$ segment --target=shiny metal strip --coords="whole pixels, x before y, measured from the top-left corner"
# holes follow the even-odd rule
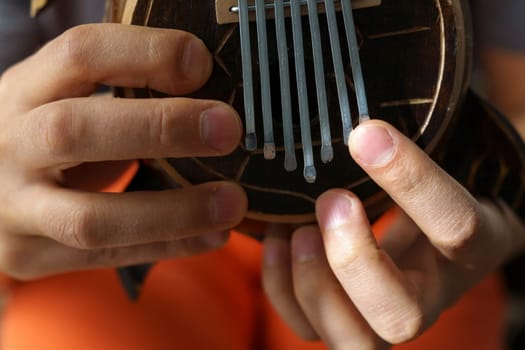
[[[381,4],[381,0],[355,0],[355,4],[354,4],[356,8],[363,8],[377,6]],[[228,10],[233,13],[239,13],[239,6],[233,6]],[[270,10],[274,8],[274,3],[265,3],[265,9]],[[286,8],[291,6],[291,1],[284,1],[283,4]],[[307,4],[307,0],[299,0],[300,5],[302,6]],[[249,11],[255,11],[255,6],[251,5],[247,7]],[[322,4],[324,0],[316,0],[318,4]],[[337,4],[341,0],[336,0]]]
[[[334,0],[325,0],[325,5],[329,31],[332,56],[338,94],[342,124],[343,138],[345,145],[348,145],[349,136],[352,130],[352,123],[351,114],[348,91],[345,78],[345,74],[340,44],[340,39],[338,29]]]
[[[244,99],[245,117],[246,131],[245,146],[248,151],[254,151],[257,147],[257,139],[255,129],[255,119],[253,83],[252,70],[252,65],[251,48],[249,26],[248,7],[247,0],[239,0],[238,4],[240,16],[240,38],[242,62],[243,88]]]
[[[264,159],[274,159],[276,155],[273,131],[272,108],[271,95],[270,78],[269,61],[267,35],[266,17],[266,13],[264,0],[256,0],[256,22],[258,41],[259,62],[261,86],[261,103],[263,120],[264,134]]]
[[[317,7],[317,0],[308,0],[308,15],[310,27],[314,65],[314,70],[316,85],[317,98],[321,137],[321,159],[323,163],[327,163],[333,160],[333,150],[331,140],[330,124],[328,108],[323,56],[319,21]]]
[[[275,18],[277,45],[279,61],[280,79],[281,97],[282,115],[285,158],[284,168],[288,171],[294,171],[297,167],[297,162],[295,152],[295,146],[292,115],[290,79],[290,73],[288,55],[288,48],[286,39],[285,17],[283,0],[275,0]]]
[[[264,5],[266,10],[270,10],[274,9],[277,5],[276,4],[276,0],[275,3],[267,3]],[[239,12],[239,8],[234,6],[230,8],[230,11],[235,13]],[[256,10],[256,6],[252,5],[247,7],[249,11],[254,11]],[[308,0],[300,0],[299,3],[301,6],[306,5]],[[289,7],[291,6],[291,2],[289,1],[285,1],[287,2],[283,2],[283,6]],[[324,0],[315,0],[316,2],[320,4]]]
[[[316,171],[314,163],[313,151],[310,126],[310,115],[308,103],[307,85],[306,78],[303,37],[302,32],[301,12],[299,0],[291,0],[292,27],[294,48],[295,65],[299,106],[301,130],[301,136],[303,149],[304,165],[304,176],[307,182],[312,183],[316,181]]]
[[[350,58],[357,99],[359,115],[359,123],[370,119],[364,81],[359,53],[359,49],[351,5],[350,0],[342,0],[342,9]]]

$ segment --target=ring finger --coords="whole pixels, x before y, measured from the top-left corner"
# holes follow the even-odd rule
[[[294,289],[298,301],[313,326],[330,348],[337,349],[347,348],[360,350],[371,349],[380,349],[386,346],[375,334],[361,315],[347,295],[332,272],[325,255],[320,231],[314,227],[303,227],[294,233],[292,240],[292,265]]]

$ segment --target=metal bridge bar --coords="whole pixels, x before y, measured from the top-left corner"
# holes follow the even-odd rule
[[[258,42],[259,61],[261,85],[261,95],[264,135],[264,159],[274,159],[276,155],[273,132],[272,107],[271,96],[270,77],[269,62],[268,49],[267,34],[266,17],[264,5],[264,0],[256,0],[256,19]]]
[[[297,162],[295,152],[295,146],[293,126],[291,100],[290,75],[288,53],[288,48],[286,40],[285,19],[283,0],[275,0],[275,18],[277,45],[279,60],[280,77],[281,97],[283,131],[285,154],[285,161],[284,166],[287,171],[294,171],[297,167]]]
[[[276,1],[275,3],[269,3],[265,4],[265,9],[269,10],[273,9],[276,5],[275,6]],[[236,13],[240,11],[238,6],[234,6],[230,8],[230,12]],[[301,6],[306,5],[309,0],[299,0],[299,3]],[[291,1],[284,1],[283,3],[284,7],[290,7],[291,5]],[[256,6],[252,5],[249,5],[248,8],[249,11],[254,11],[256,10]],[[324,0],[313,0],[318,4],[322,4]],[[341,0],[337,0],[338,2]]]
[[[314,71],[316,83],[316,88],[318,104],[318,110],[320,125],[322,149],[321,150],[321,160],[325,163],[330,162],[333,158],[333,150],[331,140],[330,124],[327,99],[323,54],[321,41],[319,19],[317,9],[317,0],[308,0],[308,7],[310,28],[314,63]]]
[[[355,30],[355,26],[353,16],[350,0],[342,0],[342,8],[348,46],[353,76],[357,99],[359,115],[359,123],[370,119],[364,81],[359,53],[359,47]]]
[[[215,4],[217,24],[238,23],[239,19],[238,15],[239,11],[238,0],[214,0]],[[381,6],[382,0],[352,0],[352,9],[360,9]],[[275,6],[275,0],[266,0],[265,8],[267,10],[267,18],[273,18],[274,13],[272,11]],[[249,0],[248,9],[250,13],[250,19],[255,21],[255,16],[252,16],[257,8],[253,5],[255,0]],[[302,6],[300,14],[305,15],[307,12],[305,8],[307,4],[307,0],[299,0],[300,5]],[[290,15],[288,11],[291,5],[290,0],[283,0],[283,4],[285,8],[285,12],[287,16]],[[322,5],[324,0],[317,0],[318,8],[319,13],[324,13],[326,8]],[[341,11],[341,0],[335,0],[336,11]]]
[[[340,108],[342,123],[344,145],[348,145],[349,136],[352,130],[352,125],[351,114],[348,91],[346,84],[344,67],[342,57],[340,43],[340,39],[338,31],[334,0],[325,0],[325,5],[329,31],[332,55]]]
[[[314,162],[312,143],[310,125],[310,115],[308,103],[307,87],[305,66],[304,49],[302,30],[301,16],[299,0],[291,0],[292,27],[294,47],[294,51],[299,108],[301,129],[301,136],[303,149],[304,165],[304,176],[307,182],[311,183],[315,182],[316,176],[316,172]]]
[[[246,131],[245,146],[248,151],[254,151],[257,147],[257,139],[255,129],[255,119],[253,83],[252,70],[252,64],[248,10],[247,0],[239,0],[238,3],[240,18],[240,33],[242,64],[243,86],[244,101],[245,115]]]

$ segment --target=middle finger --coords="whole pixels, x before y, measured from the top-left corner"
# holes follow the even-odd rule
[[[63,164],[82,162],[144,158],[201,156],[217,156],[229,153],[238,145],[242,132],[242,124],[236,112],[229,106],[221,102],[180,98],[143,100],[125,99],[114,99],[106,96],[65,100],[46,105],[31,112],[23,118],[14,120],[15,128],[5,136],[11,146],[9,152],[19,165],[21,161],[33,168],[46,167]]]

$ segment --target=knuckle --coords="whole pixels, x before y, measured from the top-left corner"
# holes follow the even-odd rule
[[[148,122],[149,137],[153,145],[159,145],[165,147],[173,146],[173,142],[174,138],[173,134],[176,129],[176,118],[172,117],[177,113],[173,105],[169,103],[160,103],[155,108]]]
[[[359,258],[359,254],[357,253],[357,249],[352,248],[345,252],[345,254],[333,254],[329,257],[329,261],[331,268],[335,271],[346,271],[351,267],[357,265],[355,264]]]
[[[165,63],[170,59],[177,58],[172,56],[171,57],[164,52],[167,42],[170,47],[177,44],[177,40],[173,40],[173,39],[167,32],[163,31],[153,31],[148,38],[146,45],[146,56],[150,62],[154,62]],[[178,63],[173,61],[170,63]],[[171,53],[171,50],[167,51]]]
[[[336,272],[344,272],[344,275],[352,275],[356,273],[361,273],[360,269],[366,268],[371,261],[385,259],[384,255],[378,247],[369,242],[354,245],[347,249],[331,253],[328,257],[329,263],[332,269]]]
[[[88,44],[88,40],[95,32],[93,25],[82,25],[80,26],[74,27],[66,31],[62,34],[53,42],[52,49],[56,50],[60,57],[62,66],[67,68],[69,70],[81,75],[89,70],[89,57],[91,57],[90,49]]]
[[[98,248],[101,244],[100,234],[98,236],[97,223],[98,219],[95,209],[88,205],[77,205],[76,208],[69,209],[67,215],[56,216],[48,219],[47,225],[48,229],[57,240],[68,246],[80,249],[87,250]]]
[[[72,230],[68,233],[71,236],[70,241],[75,247],[82,249],[94,249],[100,247],[102,243],[98,234],[97,225],[98,220],[96,210],[88,206],[82,206],[81,208],[77,209],[75,213],[70,217],[66,226]]]
[[[58,156],[63,156],[71,153],[72,150],[75,143],[76,136],[74,134],[74,120],[70,106],[65,103],[54,103],[49,105],[43,110],[37,130],[42,135],[45,148],[51,155]]]
[[[392,186],[392,192],[400,196],[409,196],[413,193],[415,194],[419,193],[421,188],[424,188],[433,183],[432,173],[430,173],[424,168],[428,165],[418,162],[410,162],[399,152],[385,170],[384,174],[386,182]]]
[[[437,242],[440,246],[445,248],[452,256],[451,258],[457,257],[467,250],[471,248],[474,243],[482,225],[480,211],[476,206],[468,206],[463,208],[462,212],[460,214],[456,213],[453,218],[444,219],[449,223],[444,225],[447,232],[444,232],[437,237],[441,237],[439,242]]]

